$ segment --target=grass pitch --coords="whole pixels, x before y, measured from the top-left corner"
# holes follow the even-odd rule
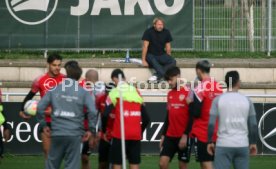
[[[3,160],[2,160],[0,165],[0,169],[43,169],[44,167],[43,157],[41,156],[18,156],[6,155]],[[250,162],[250,169],[271,169],[275,168],[276,164],[276,156],[258,156],[254,157],[251,157]],[[146,156],[142,156],[142,163],[140,168],[143,169],[158,169],[158,166],[159,156],[156,156],[148,155]],[[98,166],[97,156],[96,155],[92,155],[90,156],[91,162],[91,169],[96,169]],[[194,158],[192,158],[189,167],[191,169],[200,169],[199,164],[195,162]],[[178,162],[176,156],[173,161],[171,163],[170,168],[174,169],[178,168]]]

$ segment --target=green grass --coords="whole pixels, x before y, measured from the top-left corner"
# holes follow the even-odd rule
[[[221,59],[230,58],[236,58],[253,59],[251,58],[257,59],[272,58],[276,58],[276,52],[272,52],[270,57],[267,56],[266,53],[262,52],[204,52],[188,51],[184,52],[176,51],[172,51],[172,56],[176,58],[211,58],[209,59],[216,58],[223,58]],[[109,51],[107,52],[79,52],[81,53],[73,52],[57,52],[59,53],[66,59],[75,59],[84,58],[88,59],[99,58],[121,58],[125,57],[126,52],[115,52]],[[20,51],[12,52],[0,51],[0,59],[43,59],[44,57],[43,52]],[[141,52],[137,52],[131,51],[130,54],[131,58],[141,58]]]
[[[0,165],[0,169],[43,169],[43,157],[41,156],[14,156],[8,155],[3,159]],[[251,157],[250,162],[250,169],[271,169],[275,167],[276,165],[276,156],[259,156],[255,157]],[[156,169],[158,168],[158,164],[159,158],[158,156],[142,156],[142,163],[140,168],[143,169]],[[91,155],[90,160],[91,158],[92,169],[96,169],[98,164],[97,160],[97,156]],[[198,169],[199,169],[199,164],[195,162],[195,161],[193,157],[189,165],[189,168]],[[178,168],[178,162],[175,158],[171,163],[170,168],[174,169]]]

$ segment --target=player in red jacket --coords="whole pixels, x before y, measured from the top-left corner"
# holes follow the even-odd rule
[[[143,103],[143,99],[140,94],[136,88],[130,85],[125,82],[125,77],[123,72],[119,69],[115,69],[111,74],[111,78],[117,86],[117,87],[110,91],[106,101],[106,106],[103,117],[102,122],[102,131],[106,133],[108,118],[111,112],[115,110],[115,116],[114,123],[112,129],[112,138],[109,157],[110,162],[113,166],[112,165],[113,169],[121,169],[122,160],[121,139],[121,132],[120,128],[121,124],[120,111],[120,90],[122,90],[123,106],[124,107],[123,111],[125,128],[124,129],[125,137],[126,155],[128,159],[130,165],[130,169],[138,169],[141,161],[141,157],[140,157],[142,133],[146,127],[149,122],[149,118],[146,111],[145,107]],[[121,73],[122,79],[119,86],[119,77]]]
[[[189,88],[185,86],[179,86],[178,81],[180,77],[180,69],[177,67],[172,67],[167,70],[165,74],[165,78],[173,89],[169,91],[167,97],[167,116],[164,124],[163,133],[161,138],[160,147],[161,152],[160,155],[160,161],[159,163],[160,169],[169,169],[169,163],[173,158],[176,152],[178,154],[179,166],[180,169],[187,169],[187,163],[189,162],[188,149],[180,149],[178,145],[183,143],[179,141],[183,138],[187,140],[187,135],[183,134],[186,129],[188,122],[189,118],[188,105],[186,99],[189,93]]]
[[[114,110],[109,114],[109,115],[106,128],[106,132],[104,134],[101,130],[100,133],[100,138],[98,150],[99,156],[99,169],[108,169],[109,167],[109,156],[110,144],[112,137],[112,131],[115,117]],[[100,94],[96,95],[96,106],[99,112],[100,114],[101,112],[101,117],[103,116],[104,110],[106,106],[106,100],[109,93],[115,86],[115,84],[111,82],[106,85],[106,91]]]
[[[25,114],[24,111],[24,106],[27,101],[32,99],[36,94],[38,92],[39,92],[41,97],[43,97],[47,92],[47,91],[51,90],[56,86],[62,82],[62,81],[65,77],[66,76],[60,73],[61,68],[62,58],[60,55],[56,54],[52,54],[47,58],[48,68],[48,72],[40,76],[34,80],[31,89],[28,94],[25,98],[22,104],[21,110],[19,114],[23,119],[27,119],[31,118],[31,117]],[[50,140],[49,131],[45,131],[44,132],[42,128],[40,128],[42,143],[44,154],[45,159],[47,158],[50,146]],[[45,117],[45,121],[46,125],[51,126],[51,119],[50,115],[51,113],[51,109],[49,106],[45,111],[46,115]]]
[[[188,148],[191,148],[194,144],[195,150],[196,159],[200,164],[202,169],[213,169],[212,163],[215,157],[211,155],[207,152],[208,138],[208,126],[210,115],[210,111],[212,103],[215,98],[223,93],[221,85],[217,82],[209,75],[211,67],[211,64],[206,60],[201,60],[196,65],[196,71],[198,79],[200,80],[198,86],[196,87],[191,95],[192,97],[187,99],[187,103],[189,103],[189,111],[190,115],[188,127],[185,133],[190,135],[192,139],[188,143]],[[212,142],[216,142],[217,125],[216,124]]]

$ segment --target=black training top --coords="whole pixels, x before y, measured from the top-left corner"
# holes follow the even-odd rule
[[[155,27],[152,27],[148,29],[144,32],[142,39],[143,40],[149,41],[148,54],[150,54],[158,56],[162,55],[166,53],[165,50],[165,44],[172,41],[173,40],[171,35],[170,31],[164,28],[161,32],[156,31],[154,28]]]

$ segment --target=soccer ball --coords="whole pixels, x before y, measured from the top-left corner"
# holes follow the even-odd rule
[[[24,106],[24,111],[27,115],[34,116],[35,116],[37,112],[37,108],[38,102],[37,100],[30,100],[26,102]]]

